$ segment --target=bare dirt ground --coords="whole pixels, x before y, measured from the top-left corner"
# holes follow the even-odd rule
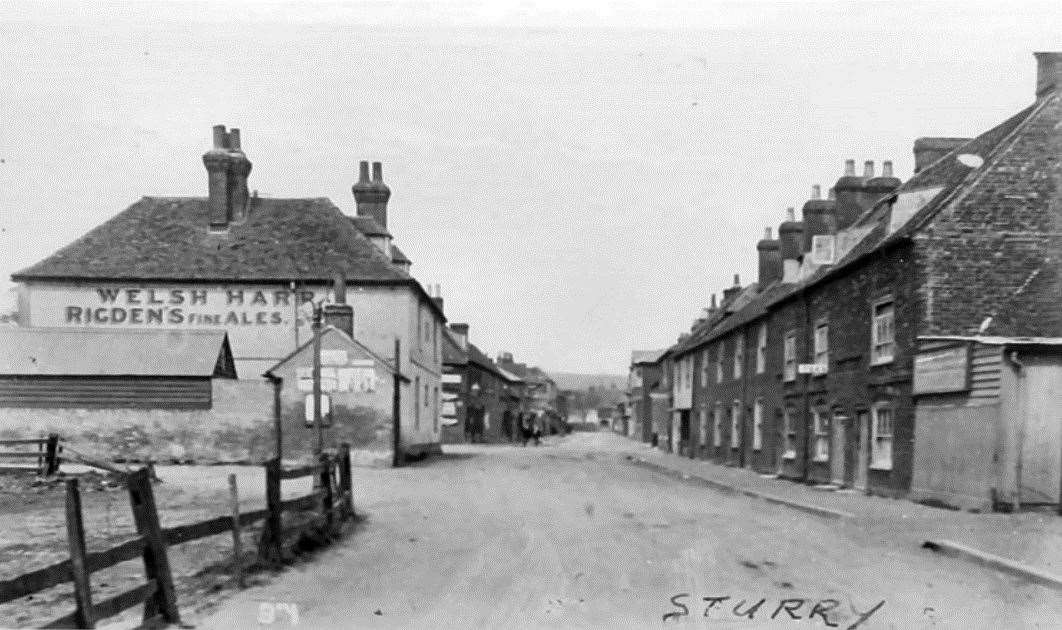
[[[69,558],[64,513],[64,488],[60,480],[46,485],[31,485],[32,478],[1,475],[0,480],[0,577],[7,579]],[[159,466],[157,472],[162,481],[153,488],[163,527],[192,523],[229,513],[228,473],[237,473],[241,511],[264,508],[264,471],[258,466]],[[194,609],[218,600],[234,590],[231,532],[170,547],[169,557],[180,603]],[[89,476],[80,481],[87,544],[90,552],[109,548],[136,535],[126,487],[103,483],[103,477]],[[72,586],[68,583],[0,606],[0,627],[35,627],[73,610]],[[144,575],[141,561],[128,561],[92,575],[94,601],[99,601],[142,584]],[[242,537],[245,564],[253,563],[260,526],[244,529]],[[304,494],[310,491],[309,478],[285,482],[283,489],[285,496]],[[109,621],[121,625],[135,625],[142,611],[139,606]],[[268,574],[256,574],[249,580],[252,585],[268,580]]]
[[[1058,628],[1062,612],[1060,593],[898,542],[884,530],[820,518],[739,495],[726,495],[630,464],[622,455],[631,442],[607,433],[575,435],[539,448],[477,446],[448,448],[447,456],[400,470],[358,470],[355,474],[355,504],[369,520],[339,547],[260,586],[239,592],[210,613],[187,616],[199,628],[588,628],[710,627],[715,628]]]

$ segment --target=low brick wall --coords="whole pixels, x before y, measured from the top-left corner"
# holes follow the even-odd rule
[[[273,456],[275,448],[273,413],[273,385],[267,380],[234,380],[214,379],[213,384],[213,403],[210,410],[89,409],[0,408],[0,438],[27,438],[56,432],[78,452],[108,460],[144,460],[210,463],[259,463]],[[352,464],[364,466],[385,466],[391,463],[391,417],[370,408],[337,405],[333,412],[333,426],[325,431],[326,445],[346,440],[352,445]],[[316,431],[305,426],[302,404],[286,401],[282,406],[282,429],[285,460],[310,460],[316,443]]]

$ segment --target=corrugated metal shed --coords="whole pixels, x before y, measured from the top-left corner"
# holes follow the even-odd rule
[[[174,331],[19,328],[0,328],[0,375],[21,376],[70,376],[219,377],[236,378],[235,370],[227,336],[224,331]]]

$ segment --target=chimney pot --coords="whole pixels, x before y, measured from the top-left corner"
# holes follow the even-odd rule
[[[226,148],[226,127],[223,125],[215,125],[213,128],[213,148],[218,149]]]
[[[736,287],[740,287],[741,286],[740,282],[740,278],[739,274],[734,274],[734,281],[733,285]]]
[[[893,177],[893,163],[890,159],[883,162],[882,177]]]
[[[855,177],[855,159],[849,159],[845,161],[844,176]]]
[[[768,227],[765,227],[764,239],[762,240],[772,240],[772,229],[770,226],[766,226]]]
[[[712,292],[710,300],[710,307],[713,311],[717,309],[717,301],[716,294]]]
[[[374,183],[383,183],[382,168],[382,162],[372,162],[373,171],[373,175],[372,179]]]
[[[786,221],[791,222],[795,222],[795,207],[790,207],[786,209]]]
[[[361,161],[359,167],[359,178],[358,183],[367,183],[370,181],[369,170],[369,161]]]
[[[821,187],[818,183],[812,186],[811,199],[813,200],[817,200],[821,199]]]
[[[241,145],[240,130],[237,128],[233,128],[229,130],[228,137],[229,141],[228,148],[238,151],[241,150]]]
[[[866,179],[870,179],[874,177],[874,172],[875,168],[874,165],[874,161],[870,160],[866,160],[864,164],[864,172],[863,177]]]
[[[836,191],[835,189],[831,187],[828,191],[828,200],[835,201],[836,201]]]

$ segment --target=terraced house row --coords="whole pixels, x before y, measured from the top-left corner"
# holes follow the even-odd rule
[[[879,174],[868,160],[859,175],[852,159],[825,196],[816,185],[799,214],[791,207],[784,221],[758,241],[757,281],[742,287],[739,276],[670,349],[633,354],[629,434],[678,453],[801,481],[975,509],[1011,509],[1058,502],[1062,487],[1062,294],[1058,271],[1062,245],[1062,53],[1037,53],[1037,83],[1032,105],[974,138],[920,138],[914,142],[915,172],[904,183],[886,161]]]

